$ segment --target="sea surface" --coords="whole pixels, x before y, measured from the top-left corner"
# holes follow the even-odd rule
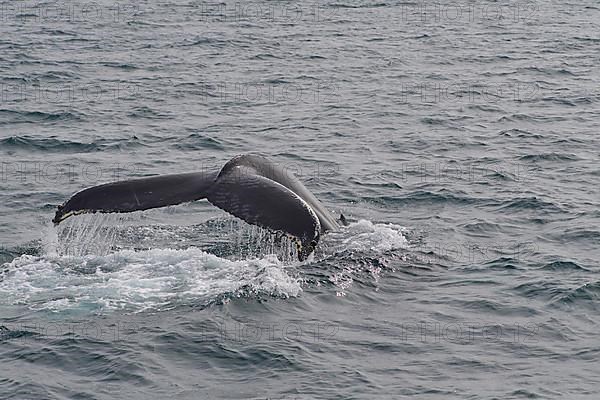
[[[46,1],[0,1],[0,399],[597,399],[600,385],[600,8],[597,1],[463,1],[411,2],[391,0],[253,1]],[[56,207],[80,189],[103,183],[151,175],[219,169],[232,156],[244,153],[262,154],[297,175],[334,215],[344,214],[351,224],[323,237],[314,256],[302,263],[290,256],[291,245],[235,219],[204,201],[130,214],[76,216],[55,228],[51,223]]]

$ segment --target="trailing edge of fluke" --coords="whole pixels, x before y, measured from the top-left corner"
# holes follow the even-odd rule
[[[339,228],[338,222],[319,201],[293,174],[270,162],[265,157],[254,155],[239,155],[227,162],[220,171],[210,173],[206,172],[164,175],[110,183],[87,188],[75,194],[58,209],[53,221],[56,225],[71,216],[84,213],[124,213],[174,205],[206,198],[210,203],[247,222],[271,230],[284,232],[294,239],[298,248],[298,258],[302,261],[312,253],[318,243],[321,233]],[[342,214],[340,221],[346,223]]]

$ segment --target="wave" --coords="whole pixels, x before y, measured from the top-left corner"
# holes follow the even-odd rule
[[[430,204],[474,204],[477,200],[477,199],[453,193],[444,189],[436,192],[425,190],[416,190],[401,196],[389,196],[385,195],[375,196],[364,196],[360,199],[365,202],[380,205],[389,208],[394,208],[400,205],[410,205],[415,204],[419,205]]]
[[[554,271],[589,271],[588,269],[574,262],[570,261],[556,261],[546,264],[539,269],[545,270]]]
[[[86,153],[100,151],[120,150],[130,148],[135,148],[145,146],[136,136],[125,139],[97,138],[88,143],[68,140],[55,137],[41,138],[25,135],[23,136],[13,136],[0,139],[0,145],[4,148],[12,150],[23,150],[31,152],[81,153]]]
[[[544,201],[537,197],[533,196],[532,197],[516,198],[503,202],[502,206],[499,208],[500,210],[507,209],[530,210],[528,209],[538,210],[542,210],[546,212],[562,212],[563,210],[557,205],[551,202]]]
[[[525,161],[532,161],[536,162],[543,161],[576,161],[580,159],[575,154],[559,153],[555,152],[551,153],[529,154],[519,157],[520,160]]]
[[[0,144],[3,148],[7,148],[13,150],[41,151],[74,152],[90,152],[98,150],[98,146],[93,143],[84,143],[54,138],[35,138],[28,136],[13,136],[1,139],[0,140]]]
[[[83,119],[82,115],[77,113],[64,111],[65,112],[53,112],[31,111],[17,111],[4,109],[0,109],[0,118],[7,118],[7,120],[0,122],[0,125],[6,125],[24,123],[37,123],[61,121],[65,120],[74,121],[78,121]]]
[[[597,304],[600,299],[600,281],[595,281],[593,282],[589,282],[572,289],[566,290],[555,298],[552,304],[556,306],[563,305],[568,305],[573,306],[582,303],[586,303],[594,309],[597,309]]]
[[[172,147],[179,150],[194,150],[205,149],[224,150],[225,148],[223,140],[210,136],[197,133],[194,133],[189,135],[183,139],[179,138],[176,143],[172,144]]]
[[[543,139],[545,137],[539,133],[535,133],[524,129],[514,128],[510,128],[512,129],[508,129],[502,130],[497,134],[501,136],[513,137],[524,138]]]

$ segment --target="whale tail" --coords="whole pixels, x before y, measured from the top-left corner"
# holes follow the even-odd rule
[[[76,193],[67,201],[59,206],[52,221],[57,224],[74,215],[86,213],[125,213],[173,205],[202,199],[206,197],[206,193],[216,178],[216,174],[206,173],[188,173],[181,174],[158,176],[108,183],[88,188]]]
[[[191,173],[157,176],[110,183],[87,188],[75,194],[58,208],[53,221],[56,225],[73,215],[88,213],[125,213],[174,205],[204,199],[225,211],[249,223],[271,230],[283,232],[295,238],[298,248],[298,256],[301,261],[311,254],[318,242],[322,231],[334,229],[338,226],[335,220],[312,194],[293,175],[270,163],[263,156],[245,155],[233,158],[218,172]]]

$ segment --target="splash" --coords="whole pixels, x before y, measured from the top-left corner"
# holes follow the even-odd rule
[[[351,224],[342,231],[333,233],[329,237],[334,244],[339,247],[337,251],[352,250],[356,251],[381,253],[396,249],[404,249],[408,247],[408,243],[405,236],[406,228],[393,224],[383,224],[373,223],[367,220],[361,220]],[[330,248],[332,244],[328,244]]]
[[[398,249],[405,249],[409,246],[405,235],[406,229],[398,225],[390,224],[375,224],[365,219],[351,224],[340,232],[333,233],[327,240],[326,244],[329,251],[333,250],[337,253],[351,252],[351,254],[359,253],[361,259],[365,256],[374,257],[376,261],[383,253]],[[371,263],[355,262],[360,260],[353,260],[349,265],[344,265],[340,270],[333,273],[328,279],[339,289],[335,292],[337,296],[345,296],[348,290],[352,287],[355,277],[367,272],[377,285],[382,269],[380,263]]]
[[[238,219],[228,219],[223,222],[230,227],[225,232],[227,236],[226,241],[231,245],[230,257],[239,260],[255,257],[266,257],[272,255],[283,262],[288,263],[294,263],[298,258],[297,249],[293,240],[284,234],[273,232],[245,222]]]
[[[101,313],[111,310],[123,310],[129,312],[170,309],[182,304],[203,305],[228,296],[242,296],[265,295],[283,297],[295,297],[301,292],[300,280],[290,271],[297,262],[295,247],[289,239],[278,237],[269,232],[236,220],[219,218],[208,222],[205,226],[172,227],[168,226],[135,226],[144,215],[131,216],[102,214],[89,214],[70,219],[58,227],[46,226],[42,234],[42,256],[23,255],[3,265],[4,274],[0,282],[0,304],[23,305],[36,311]],[[201,239],[228,244],[215,254],[191,245]],[[184,249],[172,248],[169,244],[181,245]]]
[[[117,214],[92,214],[82,215],[75,218],[71,218],[64,222],[56,228],[49,226],[45,228],[46,235],[42,239],[43,249],[46,255],[50,255],[54,254],[59,255],[81,256],[93,254],[96,255],[108,255],[114,249],[119,226],[122,225],[126,218]]]
[[[216,249],[219,256],[234,260],[242,260],[250,258],[259,258],[274,255],[283,262],[291,263],[297,260],[297,250],[294,241],[281,233],[276,233],[228,216],[219,216],[200,225],[184,226],[157,225],[151,226],[139,226],[140,219],[144,219],[144,212],[137,215],[109,214],[93,214],[81,215],[66,221],[54,231],[52,227],[47,227],[43,247],[45,254],[53,254],[78,256],[93,255],[107,255],[116,250],[129,248],[148,249],[159,247],[186,247],[197,246],[200,241],[208,244],[221,243],[220,247]]]
[[[23,255],[3,266],[9,271],[0,282],[0,304],[25,305],[30,309],[60,312],[72,310],[99,313],[109,310],[123,310],[129,312],[170,309],[182,304],[193,305],[207,304],[223,295],[237,296],[259,294],[282,297],[296,297],[301,291],[300,280],[288,273],[288,268],[274,256],[257,259],[235,261],[221,258],[196,248],[182,249],[155,249],[143,251],[123,250],[107,255],[66,256],[56,255],[35,256]]]
[[[98,214],[78,217],[57,231],[52,225],[44,228],[42,244],[43,253],[39,256],[23,255],[2,266],[4,271],[0,283],[0,304],[24,306],[31,310],[65,313],[77,312],[99,314],[112,310],[122,310],[131,314],[147,310],[167,310],[182,305],[202,306],[231,297],[268,295],[285,298],[298,296],[303,290],[294,242],[285,237],[233,219],[212,219],[201,225],[172,227],[166,226],[124,226],[123,217]],[[348,251],[361,261],[365,256],[375,258],[387,251],[408,246],[401,226],[389,224],[376,224],[362,220],[340,230],[324,236],[320,253],[312,262]],[[339,271],[334,272],[330,279],[339,289],[340,296],[350,289],[357,274],[370,273],[377,282],[381,270],[381,266],[355,262],[354,258]],[[211,249],[203,249],[191,244],[205,239]],[[150,248],[139,248],[141,242]]]

